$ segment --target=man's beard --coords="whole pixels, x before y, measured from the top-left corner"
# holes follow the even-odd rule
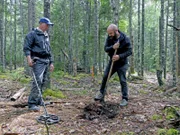
[[[115,31],[114,33],[114,36],[110,36],[110,39],[116,40],[117,39],[117,35]]]

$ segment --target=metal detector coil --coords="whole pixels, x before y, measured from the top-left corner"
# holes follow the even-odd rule
[[[59,122],[60,120],[61,119],[57,116],[52,114],[48,114],[48,116],[44,115],[42,115],[38,117],[37,118],[36,120],[40,123],[44,124],[47,123],[49,125],[51,125]]]

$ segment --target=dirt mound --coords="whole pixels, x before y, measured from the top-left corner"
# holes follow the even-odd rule
[[[98,103],[94,102],[96,103],[92,103],[88,105],[84,108],[83,117],[85,119],[91,120],[99,118],[105,119],[103,118],[114,118],[118,113],[119,115],[119,111],[120,109],[119,104],[110,102],[100,103],[102,104]]]

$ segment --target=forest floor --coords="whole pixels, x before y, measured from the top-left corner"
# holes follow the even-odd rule
[[[176,114],[179,110],[180,100],[177,90],[170,93],[165,94],[165,88],[159,88],[155,74],[150,73],[145,75],[144,80],[134,80],[128,81],[129,91],[129,102],[127,107],[119,107],[118,105],[121,100],[121,95],[119,82],[116,75],[111,78],[108,88],[110,95],[105,98],[106,103],[110,104],[110,107],[115,105],[118,112],[114,118],[109,118],[105,116],[94,117],[93,120],[85,119],[85,107],[94,103],[93,98],[100,86],[102,77],[101,75],[92,79],[91,75],[83,74],[79,74],[76,78],[68,75],[64,75],[58,78],[58,74],[52,77],[52,87],[62,91],[64,98],[61,99],[48,96],[44,99],[47,101],[53,101],[53,104],[47,106],[47,109],[50,114],[58,115],[61,119],[59,123],[53,125],[49,125],[49,129],[50,135],[67,135],[71,134],[82,135],[152,135],[164,134],[173,135],[179,134],[177,129],[179,128],[177,123],[179,120]],[[27,102],[28,94],[30,90],[30,84],[24,84],[28,87],[26,93],[17,102],[10,101],[10,97],[18,90],[25,86],[17,80],[13,80],[0,76],[0,123],[1,129],[0,134],[9,133],[18,133],[18,135],[46,135],[46,129],[44,125],[37,122],[36,118],[43,114],[43,109],[41,106],[40,112],[30,112],[27,107],[15,107],[11,105],[20,102]],[[171,125],[172,121],[176,121],[176,125]]]

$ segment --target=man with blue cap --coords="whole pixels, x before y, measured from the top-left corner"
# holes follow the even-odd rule
[[[49,36],[47,32],[47,31],[49,28],[49,26],[53,26],[53,23],[47,18],[44,17],[39,20],[39,26],[28,33],[25,38],[24,43],[24,47],[23,49],[29,66],[32,67],[32,70],[36,78],[37,83],[40,89],[42,90],[42,88],[47,80],[47,73],[49,68],[51,72],[54,70],[53,62],[50,45]],[[36,84],[35,80],[34,80],[30,94],[28,100],[28,106],[30,110],[35,111],[39,111],[39,105],[42,105],[42,102],[39,93],[38,88]]]

